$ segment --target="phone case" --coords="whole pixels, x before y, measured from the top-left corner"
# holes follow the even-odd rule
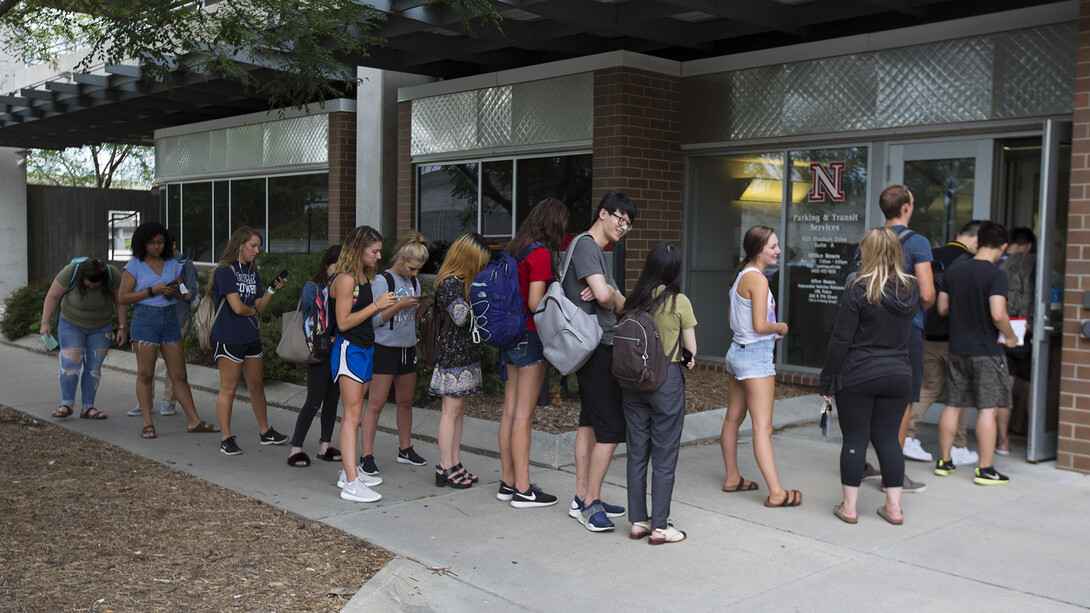
[[[59,343],[51,334],[41,335],[42,342],[49,351],[53,351],[59,347]]]

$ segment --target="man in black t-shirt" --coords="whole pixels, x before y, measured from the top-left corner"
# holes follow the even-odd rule
[[[945,287],[938,296],[938,314],[949,316],[948,402],[939,421],[939,437],[941,456],[934,471],[937,476],[948,476],[954,472],[955,466],[951,459],[951,448],[961,409],[975,406],[978,410],[976,431],[980,460],[973,481],[981,485],[1005,484],[1010,480],[993,467],[996,443],[996,407],[1009,407],[1011,403],[1010,385],[1003,350],[997,341],[1000,331],[1004,336],[1007,347],[1016,347],[1019,341],[1011,328],[1006,306],[1008,276],[995,265],[1007,247],[1007,231],[1002,225],[984,221],[978,230],[978,250],[973,259],[952,268],[945,273]]]

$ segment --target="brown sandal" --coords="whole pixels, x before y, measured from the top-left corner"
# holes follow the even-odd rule
[[[759,490],[759,486],[756,482],[748,481],[741,477],[739,483],[733,486],[728,485],[724,483],[721,491],[730,493]]]
[[[81,410],[79,417],[82,419],[93,419],[98,420],[107,418],[106,414],[93,407],[89,407]]]
[[[802,496],[800,490],[788,490],[783,500],[777,503],[772,502],[771,496],[767,497],[764,504],[767,507],[790,507],[799,506],[802,501]]]
[[[198,425],[191,428],[187,428],[187,432],[192,433],[207,433],[220,432],[220,426],[213,425],[201,420]]]
[[[140,432],[140,436],[145,439],[152,439],[157,438],[156,431],[154,425],[150,424],[144,426]]]
[[[69,405],[61,405],[51,413],[52,417],[60,419],[66,418],[72,415],[73,411],[73,407]]]

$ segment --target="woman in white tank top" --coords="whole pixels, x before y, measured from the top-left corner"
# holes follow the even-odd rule
[[[728,492],[752,491],[759,488],[757,483],[745,480],[739,473],[737,458],[738,430],[748,411],[752,421],[754,455],[770,492],[764,504],[771,507],[798,506],[803,498],[798,490],[787,491],[781,484],[777,475],[771,443],[775,369],[773,361],[775,342],[788,333],[788,325],[775,320],[775,304],[764,272],[767,267],[776,264],[781,251],[773,229],[766,226],[754,226],[747,231],[743,239],[744,257],[738,268],[730,292],[730,323],[734,336],[726,357],[726,368],[730,376],[727,414],[722,427],[721,444],[727,475],[721,490]]]

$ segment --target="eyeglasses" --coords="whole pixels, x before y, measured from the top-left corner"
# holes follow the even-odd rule
[[[633,223],[615,212],[610,214],[617,219],[619,225],[623,230],[628,231],[633,228]]]

